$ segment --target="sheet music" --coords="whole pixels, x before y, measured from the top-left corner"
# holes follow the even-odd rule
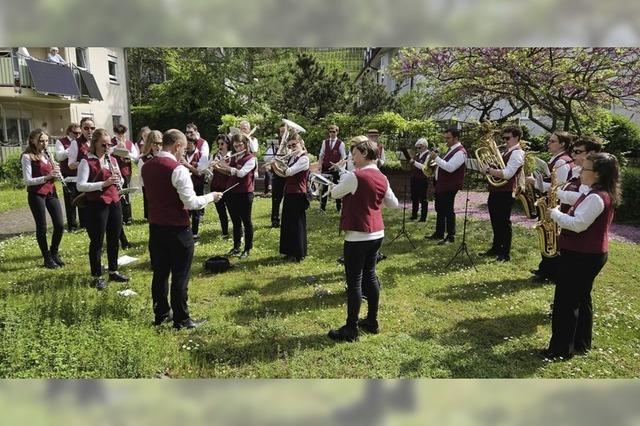
[[[398,160],[403,161],[408,161],[408,160],[402,151],[396,151],[396,156]]]
[[[479,172],[484,174],[484,171],[480,169],[479,163],[477,159],[471,158],[467,158],[465,161],[465,165],[467,170],[469,170]]]

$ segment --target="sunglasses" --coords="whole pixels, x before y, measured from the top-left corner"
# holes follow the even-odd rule
[[[578,155],[583,153],[587,151],[586,150],[578,149],[574,149],[573,148],[572,153]]]
[[[161,146],[162,144],[162,142],[154,142],[150,145],[155,146]]]
[[[336,130],[329,130],[329,133],[336,133]]]
[[[503,136],[502,139],[503,141],[507,141],[511,139],[513,137],[511,136]]]
[[[81,134],[81,131],[72,131],[71,133],[75,135],[76,135],[76,136]]]
[[[286,146],[289,148],[293,148],[298,145],[296,144],[290,144]]]
[[[95,127],[84,127],[82,128],[86,131],[90,130],[94,130],[97,128]]]

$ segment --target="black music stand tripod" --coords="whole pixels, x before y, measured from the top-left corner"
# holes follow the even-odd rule
[[[406,187],[407,185],[405,180],[403,191],[403,207],[402,226],[400,230],[396,236],[385,245],[390,245],[395,241],[401,236],[405,236],[413,248],[416,249],[416,247],[410,238],[408,233],[406,229],[406,208],[407,210],[406,203]]]
[[[463,226],[463,230],[462,241],[457,251],[449,261],[445,267],[446,270],[451,265],[458,255],[459,255],[463,252],[466,254],[471,264],[477,273],[478,271],[469,253],[466,241],[466,234],[468,215],[469,193],[470,183],[467,184],[466,194],[465,209]]]

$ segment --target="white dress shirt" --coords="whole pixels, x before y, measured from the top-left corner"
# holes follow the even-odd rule
[[[422,153],[419,153],[418,159],[414,160],[413,166],[418,169],[422,170],[427,159],[430,151],[428,150]],[[419,161],[422,159],[422,162]]]
[[[243,166],[241,169],[231,168],[231,174],[232,176],[236,176],[240,178],[244,177],[255,168],[256,164],[256,159],[257,158],[253,157],[247,161]]]
[[[68,160],[69,158],[68,165],[70,166],[74,165],[79,166],[78,160],[77,160],[79,149],[77,139],[72,141],[68,151]],[[89,142],[85,142],[86,145],[89,146]]]
[[[340,182],[331,189],[331,197],[334,199],[340,199],[349,194],[354,194],[358,188],[358,180],[354,172],[345,172],[340,177]],[[345,241],[350,241],[355,242],[375,240],[384,237],[384,230],[371,233],[357,231],[345,230]],[[386,207],[394,208],[398,206],[399,202],[392,190],[390,185],[387,180],[388,187],[384,197],[383,204]],[[373,168],[377,169],[376,164],[371,164],[362,168],[361,170]]]
[[[525,155],[524,150],[520,149],[519,145],[517,143],[506,152],[510,152],[513,151],[504,169],[502,169],[503,175],[503,179],[508,180],[512,178],[518,170],[519,168],[523,166],[524,162]]]
[[[77,190],[81,192],[85,192],[102,191],[102,186],[104,181],[89,181],[90,169],[87,159],[97,159],[99,158],[93,154],[89,153],[86,159],[83,159],[79,164],[77,174]],[[100,162],[101,169],[111,170],[112,168],[115,173],[120,174],[120,172],[117,161],[113,160],[110,166],[107,160],[107,156],[105,155]],[[121,176],[120,185],[124,182]]]
[[[598,217],[604,210],[604,203],[601,197],[596,194],[590,194],[575,208],[573,216],[560,212],[558,208],[552,209],[550,213],[552,219],[562,228],[579,233],[585,231]],[[579,192],[565,191],[561,191],[558,193],[560,201],[563,203],[573,205],[581,195],[589,193],[592,189],[586,185],[581,185]]]
[[[256,154],[258,153],[259,149],[259,144],[258,139],[252,136],[249,136],[249,142],[250,140],[249,147],[251,153]]]
[[[199,210],[203,208],[208,204],[214,200],[214,194],[213,192],[200,196],[196,195],[193,186],[189,170],[184,166],[179,164],[173,171],[171,177],[171,182],[184,206],[186,210]],[[159,157],[169,158],[177,161],[174,155],[165,151],[160,151],[155,155]],[[147,163],[143,163],[141,170],[142,170]]]
[[[304,170],[308,170],[310,164],[308,155],[302,155],[292,166],[291,163],[296,159],[293,156],[289,161],[289,166],[285,172],[286,176],[292,176]]]
[[[549,172],[555,173],[556,183],[561,185],[567,181],[568,174],[571,169],[571,163],[567,163],[564,159],[560,159],[554,164],[554,169]],[[551,187],[551,183],[542,181],[542,188],[536,188],[544,193],[547,193]],[[550,163],[556,158],[566,153],[563,151],[553,156],[549,162]]]
[[[58,139],[55,144],[54,153],[55,157],[58,162],[60,162],[68,158],[68,153],[71,145],[75,139],[76,138],[72,138],[67,135],[71,143],[68,148],[65,148],[61,141]]]
[[[438,178],[438,172],[440,168],[450,173],[454,172],[456,170],[460,167],[465,164],[467,157],[464,151],[460,150],[453,155],[454,156],[447,161],[443,159],[451,152],[461,146],[460,141],[450,147],[447,151],[443,158],[437,156],[434,160],[437,166],[434,174],[436,181]]]
[[[22,169],[23,175],[23,183],[27,186],[34,186],[43,184],[47,181],[46,176],[43,176],[34,178],[32,175],[32,164],[31,159],[28,154],[23,154],[21,158]],[[42,154],[40,162],[45,165],[48,164],[46,157]]]

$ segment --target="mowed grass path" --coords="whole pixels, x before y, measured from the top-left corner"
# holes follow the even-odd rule
[[[257,199],[254,205],[255,247],[248,260],[233,260],[234,270],[214,276],[203,273],[202,262],[210,256],[227,252],[231,243],[221,239],[214,207],[208,206],[195,255],[189,291],[191,316],[209,321],[197,330],[175,332],[168,326],[153,328],[150,294],[151,275],[147,245],[148,225],[141,221],[141,197],[134,197],[135,225],[125,228],[134,248],[125,252],[140,261],[121,270],[133,277],[129,285],[113,284],[103,293],[90,288],[86,233],[64,234],[61,253],[68,266],[54,271],[43,269],[33,234],[0,241],[0,377],[359,377],[640,377],[640,304],[638,294],[640,255],[637,245],[612,242],[609,261],[594,285],[595,326],[594,349],[588,356],[550,365],[535,357],[535,351],[546,346],[550,335],[549,305],[553,296],[553,286],[530,283],[529,272],[540,261],[534,234],[515,226],[512,262],[501,265],[475,256],[488,247],[492,235],[488,221],[470,221],[468,242],[478,273],[461,256],[449,270],[444,268],[460,243],[443,247],[422,239],[434,229],[434,217],[425,224],[410,223],[406,226],[418,247],[414,251],[404,237],[381,249],[389,257],[377,266],[382,285],[379,335],[363,335],[358,343],[336,344],[325,336],[330,327],[343,325],[346,314],[343,267],[335,261],[342,251],[342,240],[337,231],[338,215],[334,212],[321,214],[315,201],[307,212],[309,233],[309,256],[300,264],[286,263],[278,257],[279,230],[268,228],[270,199]],[[401,226],[402,210],[385,210],[386,237],[393,237]],[[131,287],[139,295],[125,298],[116,291]]]

